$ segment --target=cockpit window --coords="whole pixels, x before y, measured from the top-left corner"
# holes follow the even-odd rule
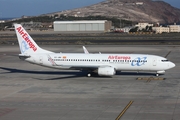
[[[163,62],[168,62],[170,60],[160,60]]]

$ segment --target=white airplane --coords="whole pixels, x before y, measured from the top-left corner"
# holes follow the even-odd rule
[[[94,54],[88,53],[90,54],[78,53],[56,53],[40,48],[26,31],[20,24],[14,24],[21,53],[20,55],[19,53],[19,58],[28,62],[42,66],[59,69],[65,69],[82,70],[86,70],[89,72],[87,75],[89,78],[93,72],[97,73],[100,76],[112,76],[116,74],[116,71],[149,71],[156,72],[156,76],[166,72],[164,71],[172,68],[176,66],[175,65],[174,63],[167,60],[166,58],[154,55],[138,54]]]

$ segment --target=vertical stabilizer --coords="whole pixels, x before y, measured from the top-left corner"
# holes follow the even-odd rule
[[[39,47],[27,32],[21,25],[22,24],[14,24],[17,37],[21,53],[22,54],[31,55],[29,54],[44,53],[52,53],[52,52],[45,50]]]

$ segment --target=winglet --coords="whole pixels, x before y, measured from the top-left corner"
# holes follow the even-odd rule
[[[86,46],[83,46],[83,49],[85,54],[89,54],[88,50],[84,47]]]

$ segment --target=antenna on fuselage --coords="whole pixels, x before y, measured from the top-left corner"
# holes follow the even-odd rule
[[[166,59],[168,56],[171,52],[170,50],[165,57]]]

